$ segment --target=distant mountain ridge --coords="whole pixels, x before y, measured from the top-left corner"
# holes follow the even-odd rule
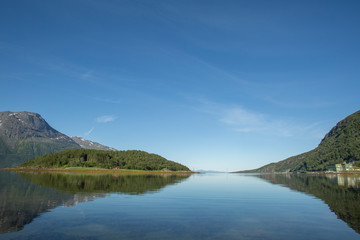
[[[73,137],[71,138],[51,127],[40,114],[31,112],[15,112],[5,111],[0,113],[0,168],[15,167],[23,162],[36,157],[51,153],[59,152],[68,149],[77,149],[81,148],[116,151],[116,149],[102,145],[98,143],[86,140],[79,137]]]
[[[288,158],[279,162],[269,164],[254,170],[240,171],[238,172],[257,172],[261,173],[276,172],[294,172],[317,171],[325,171],[328,165],[342,163],[345,161],[354,160],[360,161],[360,111],[357,111],[336,124],[324,137],[318,146],[318,147],[310,151]]]
[[[59,132],[53,128],[42,118],[40,114],[29,112],[14,112],[6,111],[4,112],[0,112],[0,168],[7,167],[14,167],[27,160],[42,155],[49,153],[53,153],[67,149],[81,148],[76,142],[66,135]]]
[[[72,136],[71,139],[75,141],[81,148],[88,149],[104,150],[109,151],[117,151],[117,149],[103,145],[99,143],[90,141],[83,138],[82,137]]]

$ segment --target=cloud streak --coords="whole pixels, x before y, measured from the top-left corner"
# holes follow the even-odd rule
[[[314,123],[307,125],[299,124],[293,121],[286,119],[281,119],[262,113],[250,110],[240,106],[231,105],[233,106],[219,104],[205,100],[200,100],[202,105],[200,112],[201,111],[213,115],[217,117],[218,121],[229,127],[235,131],[241,133],[252,133],[265,134],[277,136],[288,137],[294,136],[298,134],[304,134],[308,133],[315,132],[316,127],[318,127],[320,123]]]
[[[96,117],[96,122],[101,123],[106,123],[114,121],[116,118],[114,115],[105,115],[101,116],[97,118]]]
[[[90,130],[84,133],[85,136],[89,136],[93,131],[95,129],[93,126]]]
[[[123,102],[119,100],[117,100],[106,98],[101,98],[97,97],[92,99],[96,100],[95,101],[108,103],[119,104]]]
[[[237,106],[235,107],[226,107],[222,108],[219,112],[219,121],[229,126],[238,132],[246,133],[255,132],[261,132],[276,131],[277,133],[282,132],[281,136],[284,135],[283,131],[279,131],[278,127],[279,123],[270,120],[266,115],[248,110],[241,107]]]
[[[226,108],[222,110],[222,115],[220,119],[220,121],[226,124],[231,125],[242,125],[246,126],[246,125],[250,126],[255,125],[261,125],[265,122],[265,118],[263,114],[252,112],[243,108],[239,107],[234,107],[232,108],[226,109]]]

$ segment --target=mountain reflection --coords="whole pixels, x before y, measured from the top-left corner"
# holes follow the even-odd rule
[[[189,175],[121,175],[99,174],[76,174],[35,172],[37,173],[25,172],[16,173],[14,172],[0,172],[0,233],[6,233],[22,230],[25,225],[29,223],[40,214],[58,206],[73,206],[80,202],[90,201],[96,198],[106,197],[108,193],[119,193],[135,195],[140,194],[144,194],[156,191],[168,185],[177,183],[189,177]]]
[[[330,210],[336,214],[338,218],[344,221],[359,234],[360,232],[360,177],[353,175],[317,175],[308,175],[304,174],[298,175],[289,174],[289,175],[281,174],[269,175],[257,175],[257,177],[264,179],[274,184],[280,184],[294,190],[307,193],[321,199],[329,206]]]

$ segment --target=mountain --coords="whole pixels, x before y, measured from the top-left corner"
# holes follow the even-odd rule
[[[70,149],[59,152],[36,157],[21,164],[20,167],[29,168],[53,168],[76,167],[89,167],[109,169],[122,169],[145,170],[159,170],[182,171],[190,171],[190,169],[183,165],[166,159],[156,154],[152,154],[142,151],[135,150],[121,151],[110,151],[87,149]]]
[[[70,138],[75,141],[81,148],[88,149],[104,150],[109,151],[118,151],[114,148],[110,147],[100,144],[99,143],[90,141],[80,137],[74,136]]]
[[[0,112],[0,168],[9,167],[14,167],[25,161],[41,155],[57,152],[67,149],[81,148],[74,140],[52,128],[39,114],[30,112],[14,112],[6,111],[4,112]]]
[[[318,146],[318,147],[308,152],[297,155],[276,163],[269,164],[255,170],[239,171],[240,172],[295,172],[318,171],[325,171],[328,165],[342,163],[345,161],[354,160],[360,160],[360,111],[357,111],[341,121],[326,134]]]

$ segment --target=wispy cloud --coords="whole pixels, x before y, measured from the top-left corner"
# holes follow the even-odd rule
[[[328,107],[334,104],[335,103],[331,102],[320,99],[320,97],[313,97],[307,101],[303,100],[305,99],[298,100],[288,101],[290,100],[285,101],[281,99],[277,99],[276,97],[272,96],[268,96],[262,95],[262,99],[267,102],[281,107],[293,109],[295,108],[300,109],[314,109],[319,108]]]
[[[122,103],[122,101],[113,99],[105,98],[100,98],[97,97],[93,98],[95,101],[109,103],[118,104]]]
[[[96,78],[92,72],[93,71],[87,71],[83,73],[78,73],[78,74],[81,79],[88,80],[92,80]]]
[[[105,115],[101,116],[97,118],[96,117],[96,122],[101,123],[105,123],[114,121],[116,118],[114,115]]]
[[[219,121],[233,128],[235,131],[247,133],[252,132],[264,132],[277,129],[277,125],[281,125],[271,120],[267,116],[261,113],[255,112],[244,108],[239,106],[233,107],[225,107],[220,110],[218,115]]]
[[[84,133],[84,136],[88,136],[92,133],[95,128],[93,126],[90,130]]]
[[[229,125],[261,125],[264,123],[265,119],[264,115],[259,113],[253,112],[250,111],[240,107],[233,107],[226,109],[226,108],[222,110],[222,116],[220,120],[225,123]]]
[[[316,135],[315,130],[321,123],[313,123],[306,125],[297,123],[296,121],[287,118],[283,119],[248,109],[241,106],[235,105],[225,105],[212,102],[202,99],[200,101],[202,105],[199,110],[203,112],[217,116],[218,121],[229,127],[235,131],[241,133],[257,133],[274,135],[279,136],[288,137],[293,136],[297,134],[304,134],[312,132],[312,135]]]

